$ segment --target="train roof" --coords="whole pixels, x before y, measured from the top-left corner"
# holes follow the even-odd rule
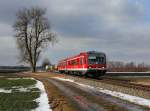
[[[86,53],[103,53],[105,52],[93,51],[89,51]]]
[[[63,62],[64,62],[69,59],[82,55],[87,54],[92,54],[96,53],[105,54],[104,52],[94,51],[84,51],[86,52],[82,52],[76,55],[68,57],[59,61],[58,63]]]

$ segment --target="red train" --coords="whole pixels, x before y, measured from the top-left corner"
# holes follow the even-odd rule
[[[60,61],[59,62],[57,67],[59,72],[62,73],[75,74],[89,76],[89,75],[92,76],[96,77],[103,76],[105,74],[106,70],[106,57],[105,53],[93,51],[89,51],[87,52],[83,52],[78,55],[64,59]]]

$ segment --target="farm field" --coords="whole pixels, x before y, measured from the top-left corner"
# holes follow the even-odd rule
[[[34,110],[36,111],[39,107],[40,102],[39,99],[41,95],[41,91],[37,86],[37,80],[36,80],[32,78],[28,78],[14,77],[9,77],[8,75],[6,76],[0,76],[0,111],[27,111]]]

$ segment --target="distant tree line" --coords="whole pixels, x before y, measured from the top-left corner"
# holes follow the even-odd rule
[[[107,68],[108,66],[108,71],[115,72],[143,72],[150,71],[150,65],[148,65],[143,62],[144,63],[140,63],[136,64],[135,62],[127,62],[127,63],[119,61],[110,61],[106,64],[108,64]]]

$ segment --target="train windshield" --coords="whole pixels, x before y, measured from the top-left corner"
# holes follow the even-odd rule
[[[90,64],[105,64],[106,62],[105,55],[103,54],[90,54],[88,58],[89,65]]]

